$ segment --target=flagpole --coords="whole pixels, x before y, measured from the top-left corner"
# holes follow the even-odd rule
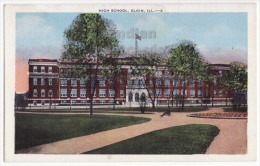
[[[137,37],[135,35],[135,54],[137,57],[137,46],[138,48],[137,41]]]

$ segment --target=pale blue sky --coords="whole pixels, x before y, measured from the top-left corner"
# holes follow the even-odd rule
[[[139,47],[154,47],[152,46],[162,47],[174,44],[182,39],[190,40],[197,44],[202,53],[212,57],[216,56],[216,50],[219,51],[219,55],[232,55],[237,54],[238,57],[247,59],[247,13],[100,13],[105,17],[112,20],[117,25],[119,30],[127,33],[133,28],[137,28],[141,31],[156,31],[156,39],[143,39],[138,42]],[[16,41],[17,57],[23,59],[44,57],[47,58],[57,58],[60,56],[64,39],[63,34],[64,30],[69,27],[69,26],[78,13],[16,13]],[[134,39],[120,38],[120,43],[126,47],[134,47]],[[242,49],[243,54],[240,53]]]

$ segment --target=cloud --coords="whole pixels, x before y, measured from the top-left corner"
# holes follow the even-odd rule
[[[210,48],[203,46],[199,46],[198,48],[201,53],[205,58],[209,62],[217,64],[217,63],[224,64],[230,64],[231,62],[238,61],[247,64],[248,55],[246,49],[238,48]]]

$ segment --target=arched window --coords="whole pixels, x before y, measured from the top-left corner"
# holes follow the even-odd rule
[[[133,94],[131,93],[130,92],[128,98],[129,102],[132,102],[133,100]]]
[[[145,102],[146,101],[146,97],[145,93],[142,93],[141,96],[141,102]]]
[[[135,95],[135,102],[139,102],[139,94],[137,92]]]

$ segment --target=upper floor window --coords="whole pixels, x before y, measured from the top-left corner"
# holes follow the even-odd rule
[[[122,79],[120,79],[120,84],[123,85],[124,85],[124,80]]]
[[[86,89],[81,89],[80,92],[80,97],[86,97]]]
[[[37,89],[33,89],[33,97],[37,97],[38,96],[38,92]]]
[[[100,89],[99,92],[99,97],[105,97],[106,95],[106,90],[104,89]]]
[[[191,87],[195,86],[195,81],[193,80],[190,81],[190,85]]]
[[[33,66],[33,72],[36,73],[37,71],[37,66]]]
[[[221,89],[220,91],[219,89],[218,94],[221,98],[223,94],[222,90]]]
[[[165,96],[168,97],[170,96],[170,89],[166,89],[165,92]]]
[[[176,80],[174,80],[173,84],[174,86],[178,86],[178,81]]]
[[[173,94],[174,96],[178,95],[178,90],[176,89],[174,89]]]
[[[41,68],[41,73],[45,73],[45,67],[43,65]]]
[[[160,89],[156,89],[156,96],[161,97],[162,93],[162,90]]]
[[[49,85],[52,85],[52,78],[50,78],[48,79]]]
[[[203,83],[200,79],[198,82],[198,86],[203,86]]]
[[[114,97],[115,95],[115,90],[113,89],[109,89],[109,97]]]
[[[182,95],[186,96],[187,94],[187,90],[182,89],[181,94]]]
[[[190,90],[190,97],[195,97],[195,90]]]
[[[33,78],[33,85],[37,85],[37,78]]]
[[[72,79],[71,82],[71,86],[77,86],[77,80],[76,79]]]
[[[52,67],[48,67],[48,73],[52,73]]]
[[[48,96],[51,97],[53,96],[53,90],[49,90]]]
[[[183,87],[186,86],[186,81],[182,81],[182,85]]]
[[[67,97],[67,89],[61,89],[61,97]]]
[[[82,87],[86,86],[86,81],[84,80],[80,80],[80,86]]]
[[[41,89],[41,97],[45,97],[45,89]]]
[[[41,78],[41,85],[45,85],[45,79],[43,78]]]
[[[166,87],[169,87],[170,85],[170,80],[165,80],[165,81],[164,83]]]
[[[105,87],[105,82],[106,84],[105,80],[100,80],[99,83],[100,88],[101,87]]]
[[[157,80],[156,83],[157,86],[161,86],[162,84],[161,80]]]
[[[120,97],[124,97],[124,90],[120,90]]]
[[[61,83],[60,81],[61,86],[67,86],[67,80],[65,79],[61,79]]]
[[[198,97],[202,97],[202,90],[200,88],[198,91]]]
[[[71,92],[71,97],[77,97],[77,89],[72,89]]]

